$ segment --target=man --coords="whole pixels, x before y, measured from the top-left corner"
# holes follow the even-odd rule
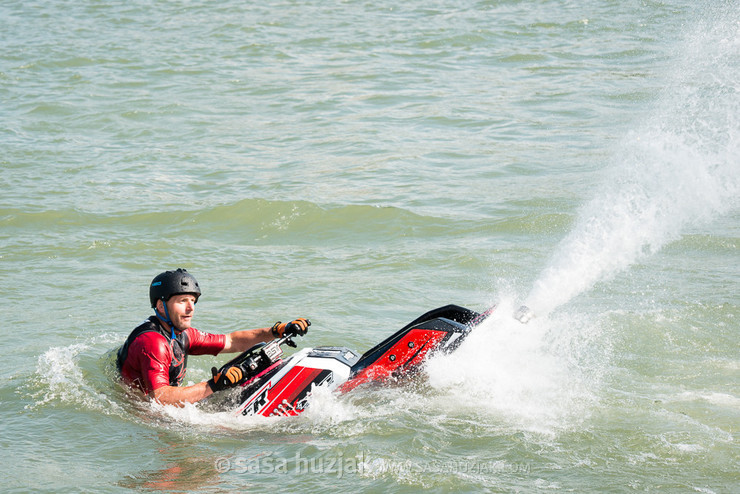
[[[179,268],[174,271],[167,271],[156,276],[150,286],[150,301],[156,314],[133,330],[118,352],[118,367],[124,381],[149,395],[162,404],[178,404],[198,402],[217,391],[236,386],[243,377],[241,368],[233,366],[219,372],[212,368],[213,377],[207,381],[184,387],[180,386],[185,375],[188,355],[194,355],[242,352],[256,344],[289,335],[305,335],[311,322],[304,318],[299,318],[287,323],[276,322],[271,328],[236,331],[229,334],[213,334],[201,332],[190,325],[201,290],[195,278],[184,269]]]

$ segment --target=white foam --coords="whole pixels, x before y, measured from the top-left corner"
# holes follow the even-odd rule
[[[711,404],[724,407],[733,408],[740,410],[740,398],[730,394],[715,392],[690,392],[686,391],[674,397],[674,400],[679,402],[688,401],[705,401]]]
[[[79,394],[79,388],[84,376],[78,364],[78,355],[89,347],[84,344],[75,344],[65,347],[52,347],[38,358],[37,371],[38,380],[43,390],[41,399],[35,404],[42,405],[54,400],[73,401]]]
[[[432,359],[426,368],[432,387],[445,392],[448,400],[458,408],[472,409],[477,413],[497,416],[517,428],[545,433],[554,433],[571,427],[585,419],[596,400],[599,380],[604,368],[605,347],[596,345],[591,338],[599,332],[571,317],[562,317],[558,320],[539,317],[524,325],[510,317],[516,304],[510,299],[502,302],[492,316],[474,331],[454,354]]]
[[[307,408],[302,414],[308,419],[318,424],[330,425],[355,419],[358,414],[358,410],[348,400],[344,400],[335,392],[324,387],[313,388],[307,402]]]
[[[36,375],[33,381],[37,390],[31,394],[37,401],[32,406],[36,407],[56,402],[70,404],[79,405],[108,414],[121,412],[122,408],[117,402],[96,388],[90,380],[86,379],[80,364],[80,355],[91,348],[88,344],[79,343],[63,347],[52,347],[42,354],[38,359]],[[107,378],[102,376],[102,381]]]

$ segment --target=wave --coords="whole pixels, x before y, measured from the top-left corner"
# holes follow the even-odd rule
[[[19,237],[28,232],[46,231],[50,235],[57,233],[96,236],[98,243],[126,237],[144,236],[155,233],[162,238],[188,236],[195,238],[218,238],[226,242],[256,242],[277,241],[291,237],[299,237],[302,241],[339,242],[360,240],[369,243],[409,237],[420,238],[457,238],[482,234],[531,234],[563,231],[572,221],[569,215],[561,213],[533,213],[520,204],[513,203],[508,206],[510,210],[497,215],[499,219],[463,218],[450,218],[420,214],[398,207],[366,205],[321,205],[305,201],[281,201],[253,198],[227,204],[205,205],[199,208],[187,209],[173,205],[164,205],[161,211],[143,211],[96,213],[70,209],[47,211],[26,211],[15,208],[0,209],[0,222],[6,230]]]

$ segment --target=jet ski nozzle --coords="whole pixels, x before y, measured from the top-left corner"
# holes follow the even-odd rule
[[[514,313],[513,317],[521,323],[524,324],[528,323],[531,319],[535,317],[534,312],[530,308],[525,305],[523,305]]]

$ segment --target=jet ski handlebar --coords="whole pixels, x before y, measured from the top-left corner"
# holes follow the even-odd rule
[[[262,342],[254,345],[225,364],[222,368],[223,369],[233,366],[237,366],[243,371],[244,377],[241,382],[246,381],[271,365],[282,359],[283,355],[282,345],[286,345],[294,348],[298,346],[293,339],[296,335],[287,335],[271,341],[267,343]]]

